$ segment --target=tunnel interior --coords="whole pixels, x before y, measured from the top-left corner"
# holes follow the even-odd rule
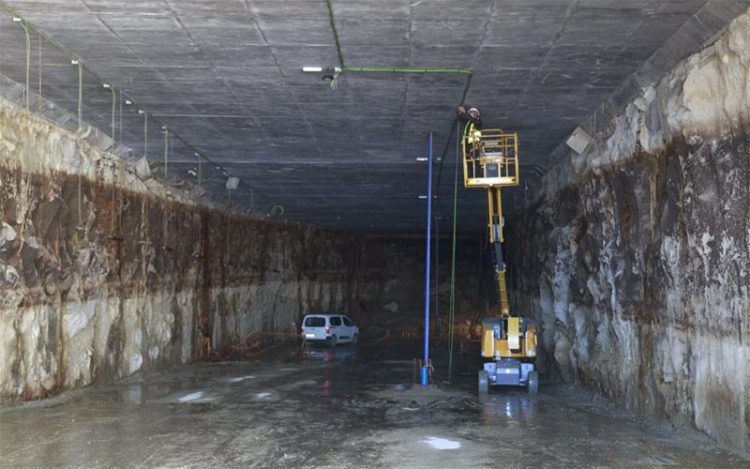
[[[456,467],[464,464],[557,467],[747,467],[750,453],[750,3],[739,0],[0,0],[0,457],[14,467]]]

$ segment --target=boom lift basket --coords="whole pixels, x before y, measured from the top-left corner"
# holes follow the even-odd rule
[[[464,181],[465,187],[496,187],[517,186],[519,182],[518,139],[517,132],[506,132],[500,129],[487,129],[481,131],[481,136],[466,134],[463,138],[463,149]]]

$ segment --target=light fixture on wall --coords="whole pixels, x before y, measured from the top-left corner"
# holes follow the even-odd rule
[[[238,177],[231,176],[227,178],[226,185],[226,189],[232,191],[230,190],[235,190],[238,188],[240,180]]]
[[[337,66],[337,67],[308,66],[307,66],[303,66],[302,69],[303,73],[322,73],[321,79],[328,81],[334,81],[338,75],[342,72],[342,68]]]
[[[591,141],[591,137],[589,133],[581,127],[577,126],[576,128],[566,141],[566,145],[578,154],[582,154],[585,150]]]

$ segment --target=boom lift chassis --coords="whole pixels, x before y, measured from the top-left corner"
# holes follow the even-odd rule
[[[505,132],[499,129],[488,129],[463,136],[463,158],[464,185],[468,188],[486,188],[488,199],[488,219],[489,239],[493,247],[501,310],[501,316],[482,320],[481,355],[486,360],[482,369],[478,374],[478,389],[480,396],[487,393],[490,385],[524,386],[533,394],[538,392],[538,375],[534,363],[537,351],[537,326],[535,321],[510,311],[506,281],[506,265],[503,257],[502,244],[504,240],[501,189],[519,185],[518,138],[516,132]]]

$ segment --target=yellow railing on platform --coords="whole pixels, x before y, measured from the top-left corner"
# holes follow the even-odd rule
[[[486,129],[481,131],[481,136],[466,134],[463,138],[463,151],[464,179],[465,187],[494,187],[517,186],[519,182],[518,137],[516,132],[506,132],[500,129]]]

